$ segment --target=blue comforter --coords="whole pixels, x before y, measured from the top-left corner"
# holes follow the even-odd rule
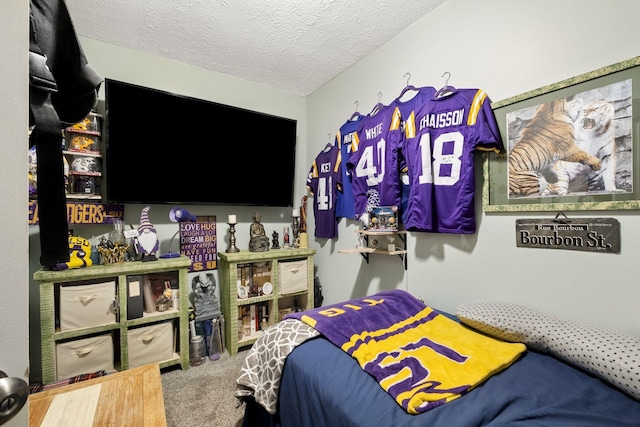
[[[286,317],[299,319],[314,328],[335,345],[357,360],[361,367],[378,381],[381,387],[386,391],[408,412],[414,414],[422,413],[459,398],[496,373],[506,368],[518,358],[527,348],[522,343],[509,343],[474,332],[427,306],[405,291],[396,289],[380,292],[374,295],[302,312],[291,314]]]
[[[598,379],[550,356],[530,351],[507,369],[493,376],[469,393],[451,402],[419,415],[408,414],[374,379],[360,368],[355,360],[324,338],[319,337],[310,340],[296,348],[287,359],[281,380],[277,414],[271,416],[260,406],[251,402],[247,404],[244,427],[268,426],[272,427],[339,426],[424,427],[516,426],[564,427],[640,427],[640,403]]]

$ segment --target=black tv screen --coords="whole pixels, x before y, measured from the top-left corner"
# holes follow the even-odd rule
[[[109,203],[190,204],[204,204],[291,207],[293,202],[296,136],[296,120],[256,112],[110,79],[105,79],[105,113],[104,138],[106,142],[105,165],[106,198]]]

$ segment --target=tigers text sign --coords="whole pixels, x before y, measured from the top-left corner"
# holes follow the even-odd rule
[[[66,202],[68,222],[70,225],[81,224],[112,224],[114,219],[123,219],[124,213],[124,205],[107,204],[97,203],[73,202]],[[28,222],[29,225],[39,225],[39,215],[38,204],[36,200],[29,201]]]
[[[620,253],[620,226],[618,220],[611,218],[582,218],[578,219],[516,219],[516,243],[517,247],[575,250],[584,251],[615,253]]]

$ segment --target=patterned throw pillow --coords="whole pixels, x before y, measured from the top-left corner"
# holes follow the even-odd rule
[[[617,332],[555,317],[517,304],[486,301],[476,301],[460,304],[455,311],[456,316],[465,324],[488,335],[511,342],[522,342],[533,350],[549,353],[566,362],[572,364],[593,374],[624,391],[636,399],[640,401],[640,339]]]

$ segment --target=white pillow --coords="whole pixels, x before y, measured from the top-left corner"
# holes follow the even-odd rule
[[[475,301],[461,304],[455,310],[456,316],[465,324],[484,333],[509,342],[522,342],[531,349],[541,352],[547,352],[566,362],[570,363],[591,373],[621,389],[636,399],[640,401],[640,339],[618,332],[595,327],[551,316],[530,308],[510,303],[483,301]]]

